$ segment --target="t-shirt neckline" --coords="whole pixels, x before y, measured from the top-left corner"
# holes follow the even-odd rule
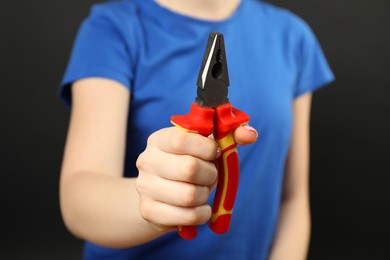
[[[224,19],[220,20],[208,20],[190,16],[183,14],[177,13],[159,4],[153,0],[136,0],[139,5],[144,12],[149,14],[149,15],[153,16],[157,19],[162,19],[166,22],[181,22],[192,23],[202,25],[209,25],[214,26],[227,24],[236,19],[241,11],[245,0],[241,0],[238,6],[234,12],[228,17]]]

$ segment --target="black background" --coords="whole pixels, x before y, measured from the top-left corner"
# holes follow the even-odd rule
[[[275,0],[270,2],[289,8],[304,18],[312,27],[319,39],[337,78],[336,82],[314,94],[312,118],[312,138],[311,193],[313,228],[309,259],[390,259],[390,191],[389,187],[390,163],[390,116],[390,0],[330,0],[326,1],[312,0]],[[82,19],[88,14],[90,6],[97,1],[60,0],[2,0],[0,4],[0,107],[0,224],[1,230],[0,259],[80,259],[82,242],[72,237],[63,226],[58,207],[58,181],[63,147],[68,122],[69,112],[56,96],[57,88],[66,65],[75,34]]]

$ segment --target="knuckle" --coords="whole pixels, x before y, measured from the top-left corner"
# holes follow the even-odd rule
[[[153,142],[154,144],[154,142],[157,137],[156,138],[157,132],[153,132],[152,135],[151,133],[147,139],[147,145],[151,145]]]
[[[183,206],[193,206],[197,204],[197,187],[193,185],[189,185],[189,187],[183,193],[182,198],[182,202]]]
[[[135,182],[135,186],[137,191],[140,195],[145,191],[146,187],[144,180],[142,177],[138,177]]]
[[[210,184],[214,184],[217,181],[218,177],[218,171],[217,167],[213,164],[212,165],[212,172],[211,170],[209,174],[210,178]]]
[[[136,163],[136,167],[140,170],[146,170],[148,167],[148,161],[146,159],[145,152],[144,152],[140,154],[137,159]]]
[[[148,149],[147,147],[147,150],[143,151],[138,157],[136,160],[135,165],[139,172],[140,173],[144,172],[145,173],[152,173],[155,171],[156,167],[156,164],[159,162],[155,159],[156,157],[156,155],[153,149]]]
[[[149,139],[153,137],[151,136],[156,134],[152,134],[148,139],[149,145],[148,143],[145,149],[145,150],[141,152],[138,156],[136,160],[135,165],[139,171],[147,172],[154,173],[159,164],[159,156],[161,156],[161,152],[159,148],[155,145],[150,143]]]
[[[177,131],[172,131],[169,136],[169,141],[168,139],[169,144],[174,151],[179,151],[177,152],[183,151],[185,147],[188,140],[188,134],[183,131],[175,130]]]
[[[200,197],[199,204],[202,204],[207,202],[210,194],[210,190],[209,189],[207,186],[201,186],[201,191],[199,197]]]
[[[208,154],[206,155],[208,160],[214,160],[216,156],[216,152],[218,147],[218,144],[214,141],[210,139],[206,140],[208,141],[208,145],[209,149],[208,150]]]
[[[141,200],[139,208],[140,214],[142,217],[143,218],[148,221],[152,221],[151,220],[154,214],[153,213],[153,206],[152,208],[151,203],[149,203],[143,200]]]
[[[211,206],[207,205],[206,204],[203,208],[204,214],[203,213],[204,218],[200,221],[203,221],[199,224],[204,224],[210,219],[212,214],[212,210]]]
[[[186,181],[190,182],[194,181],[197,174],[199,170],[199,165],[197,161],[194,157],[188,156],[185,157],[184,156],[181,162],[182,162],[181,170],[184,178],[185,178]]]
[[[186,217],[186,225],[195,225],[204,224],[210,219],[212,212],[212,210],[210,206],[208,205],[204,205],[199,207],[194,208],[190,211],[188,213]]]
[[[189,211],[187,215],[186,216],[186,221],[187,225],[193,225],[198,224],[203,221],[200,221],[201,217],[201,214],[199,210],[198,209],[194,209],[190,211]]]

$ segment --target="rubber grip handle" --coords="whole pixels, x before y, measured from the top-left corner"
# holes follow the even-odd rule
[[[214,123],[214,137],[221,150],[221,156],[218,160],[218,172],[219,170],[217,189],[213,204],[212,215],[209,224],[210,229],[219,235],[227,232],[229,228],[238,187],[239,177],[239,162],[237,150],[237,145],[235,141],[233,133],[235,129],[249,121],[249,116],[245,113],[232,107],[231,103],[227,103],[216,108],[216,113]]]
[[[245,113],[232,107],[231,103],[227,103],[223,105],[216,107],[215,110],[211,108],[205,108],[193,103],[188,115],[171,116],[171,121],[174,125],[185,131],[197,133],[206,136],[210,135],[214,131],[214,137],[221,150],[221,155],[218,161],[219,173],[216,194],[214,199],[212,216],[208,226],[216,233],[221,234],[227,232],[229,228],[233,209],[238,187],[239,171],[239,163],[237,151],[237,145],[234,139],[233,131],[241,125],[249,122],[249,116]],[[185,239],[194,239],[197,235],[197,226],[178,226],[178,233]]]
[[[239,163],[237,151],[237,146],[232,132],[229,132],[224,138],[216,140],[219,146],[222,150],[221,156],[218,161],[219,170],[218,183],[213,205],[212,214],[209,224],[210,229],[219,235],[227,232],[229,228],[233,209],[238,187],[239,175]]]
[[[189,240],[194,239],[197,235],[198,231],[197,226],[178,226],[177,231],[180,236],[184,239]]]

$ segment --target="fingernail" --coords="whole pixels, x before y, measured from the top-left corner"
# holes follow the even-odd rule
[[[218,147],[216,151],[216,153],[215,158],[218,159],[221,155],[221,149]]]
[[[244,125],[243,127],[247,130],[252,132],[256,134],[256,138],[258,138],[258,134],[257,130],[249,125]]]

